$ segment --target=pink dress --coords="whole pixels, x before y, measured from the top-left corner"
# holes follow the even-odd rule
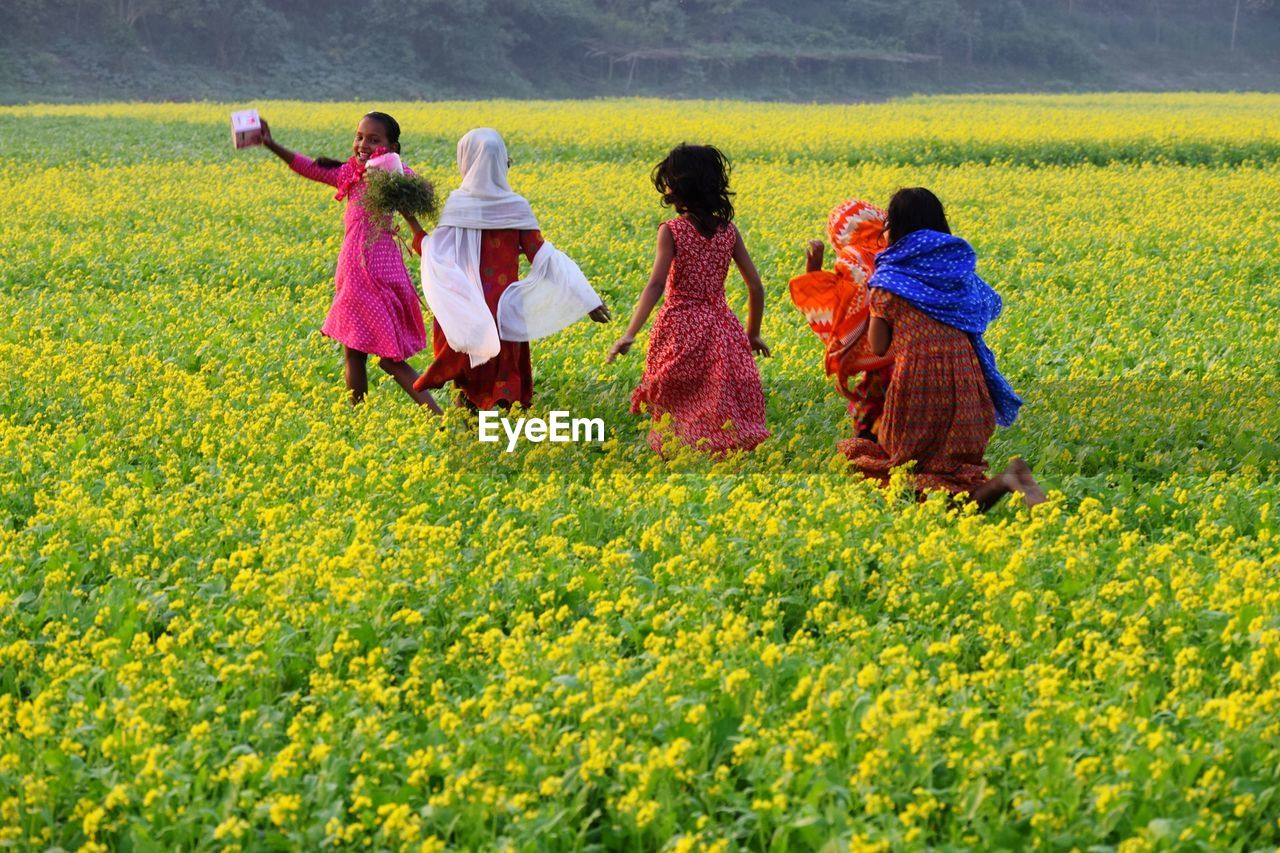
[[[426,336],[417,291],[411,280],[398,245],[392,234],[390,217],[384,222],[372,223],[360,203],[366,185],[361,180],[349,188],[344,216],[345,233],[335,273],[335,295],[322,329],[324,334],[353,350],[396,361],[405,360],[426,347]],[[290,164],[290,168],[303,177],[336,187],[346,184],[356,172],[349,162],[333,168],[325,168],[299,153]]]
[[[708,239],[690,222],[680,217],[666,223],[675,241],[675,254],[665,288],[665,299],[652,328],[643,378],[632,396],[632,413],[640,413],[644,404],[656,419],[669,412],[675,432],[684,443],[713,453],[754,448],[769,436],[765,423],[765,400],[759,373],[744,328],[726,303],[725,282],[737,238],[736,227],[728,223]],[[660,451],[661,436],[651,431],[649,445]]]

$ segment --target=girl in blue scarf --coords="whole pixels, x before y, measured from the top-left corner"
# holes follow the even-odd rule
[[[1014,422],[1022,402],[996,367],[995,357],[982,338],[987,326],[999,316],[1003,304],[998,294],[976,274],[976,255],[967,242],[951,234],[941,202],[927,188],[901,189],[890,202],[887,218],[889,247],[877,255],[875,272],[870,281],[869,347],[879,356],[891,351],[895,361],[877,442],[862,438],[841,443],[841,449],[862,473],[884,482],[892,469],[913,461],[917,488],[966,493],[985,511],[1010,492],[1022,493],[1030,506],[1044,501],[1044,495],[1025,462],[1016,458],[996,478],[986,478],[985,450],[997,424],[1006,426]]]

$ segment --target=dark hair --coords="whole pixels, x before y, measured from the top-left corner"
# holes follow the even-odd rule
[[[935,194],[923,187],[901,188],[893,196],[889,203],[886,217],[889,243],[893,243],[909,234],[922,230],[932,230],[947,234],[951,232],[942,204]]]
[[[382,124],[390,145],[392,149],[398,151],[401,129],[399,124],[393,117],[386,113],[377,111],[372,111],[365,114],[362,118],[372,119]]]
[[[678,213],[688,214],[696,227],[705,235],[709,236],[734,219],[734,209],[729,188],[730,163],[721,151],[712,146],[682,144],[673,149],[652,171],[651,178],[655,187],[662,195],[662,204],[673,207]]]
[[[382,112],[372,111],[365,114],[362,118],[372,119],[380,123],[383,127],[389,144],[394,151],[399,151],[400,124],[391,116]],[[336,160],[331,158],[322,157],[316,158],[315,163],[323,168],[337,168],[343,165],[343,161]]]

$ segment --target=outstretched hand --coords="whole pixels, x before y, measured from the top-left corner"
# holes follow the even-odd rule
[[[634,343],[634,338],[628,336],[624,336],[616,341],[611,349],[606,364],[612,364],[618,356],[627,354]]]
[[[806,252],[806,271],[810,273],[820,271],[823,265],[825,250],[825,244],[820,240],[815,239],[809,242]]]
[[[749,336],[750,347],[753,353],[759,354],[765,357],[771,357],[771,351],[761,336],[757,335]]]
[[[261,145],[274,154],[286,163],[290,163],[296,154],[275,141],[268,122],[260,117]]]
[[[606,323],[611,321],[611,314],[607,306],[603,303],[591,311],[588,315],[593,322],[602,323]]]

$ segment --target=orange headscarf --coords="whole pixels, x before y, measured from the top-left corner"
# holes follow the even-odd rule
[[[867,282],[873,273],[876,254],[885,248],[885,212],[879,208],[861,200],[851,199],[836,205],[828,219],[828,235],[837,255],[834,272],[819,271],[795,277],[789,282],[792,300],[805,316],[810,326],[826,345],[825,366],[827,374],[835,376],[837,387],[847,398],[854,399],[847,383],[854,374],[881,369],[892,364],[892,357],[872,355],[865,332],[869,321]]]

